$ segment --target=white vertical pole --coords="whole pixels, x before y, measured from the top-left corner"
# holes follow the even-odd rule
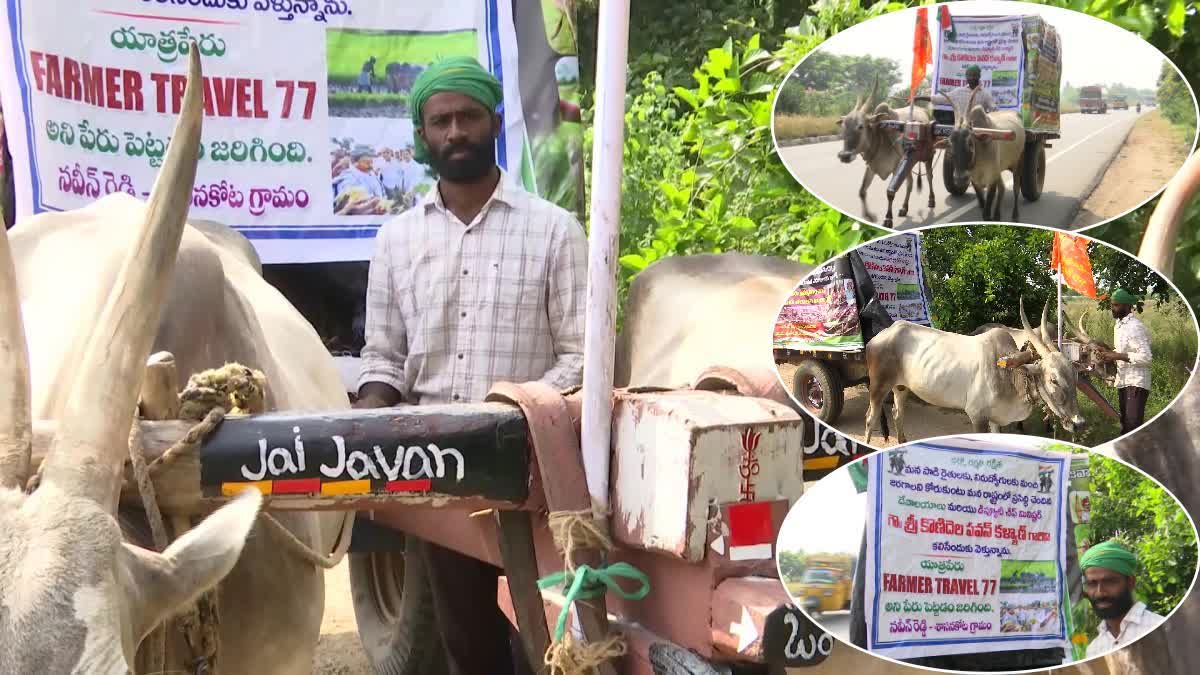
[[[1063,321],[1062,293],[1063,277],[1060,262],[1060,266],[1057,272],[1057,317],[1056,321],[1057,331],[1057,346],[1060,352],[1062,351]]]
[[[615,342],[616,283],[623,159],[623,144],[629,11],[629,0],[603,0],[599,3],[594,131],[589,247],[581,436],[581,448],[588,490],[596,508],[608,511],[609,478]]]

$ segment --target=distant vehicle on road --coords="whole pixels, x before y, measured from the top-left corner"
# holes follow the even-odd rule
[[[1102,87],[1098,86],[1086,86],[1081,88],[1079,103],[1081,113],[1088,113],[1107,114],[1107,103],[1104,97],[1104,92]]]
[[[1129,105],[1125,96],[1121,95],[1114,95],[1112,98],[1112,105],[1114,110],[1129,110]]]

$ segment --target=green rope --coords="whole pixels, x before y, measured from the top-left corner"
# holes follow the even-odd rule
[[[561,641],[566,629],[566,623],[570,606],[577,600],[595,599],[604,595],[608,589],[625,599],[641,600],[650,592],[650,583],[647,575],[626,562],[622,562],[597,569],[586,565],[580,565],[574,572],[564,571],[555,573],[538,580],[538,589],[544,589],[561,584],[566,590],[564,604],[557,621],[555,632],[555,642]],[[624,590],[618,583],[618,578],[626,578],[640,582],[640,588],[632,592]]]

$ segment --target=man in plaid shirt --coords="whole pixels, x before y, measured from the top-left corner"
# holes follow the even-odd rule
[[[472,59],[459,57],[433,64],[415,83],[411,95],[417,159],[437,170],[437,186],[413,208],[386,223],[377,234],[376,250],[370,265],[366,305],[365,335],[357,407],[481,402],[494,383],[540,381],[564,390],[578,385],[582,379],[587,243],[583,228],[570,213],[519,188],[495,163],[495,142],[503,126],[496,109],[502,99],[500,83]],[[436,616],[452,675],[491,675],[513,671],[508,622],[496,605],[498,568],[426,541],[422,547],[432,589]]]
[[[1123,288],[1119,288],[1111,295],[1111,312],[1116,322],[1114,329],[1115,350],[1100,352],[1100,358],[1116,364],[1117,372],[1115,385],[1118,391],[1122,434],[1132,431],[1144,423],[1145,407],[1151,384],[1150,366],[1152,357],[1150,336],[1146,327],[1131,311],[1138,299]]]

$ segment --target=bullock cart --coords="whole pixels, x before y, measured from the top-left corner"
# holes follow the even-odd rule
[[[937,32],[932,96],[918,96],[913,100],[934,104],[933,118],[928,124],[910,120],[883,120],[880,125],[898,134],[903,151],[901,163],[887,186],[889,198],[894,197],[902,181],[918,163],[934,157],[942,149],[942,178],[947,193],[963,195],[970,184],[968,180],[955,181],[950,149],[945,142],[956,125],[955,114],[944,93],[963,84],[962,70],[967,63],[988,63],[982,85],[992,91],[1000,109],[1017,112],[1022,120],[1025,140],[1021,162],[1021,191],[1026,201],[1033,202],[1040,198],[1044,186],[1046,166],[1045,149],[1053,146],[1048,143],[1059,138],[1059,84],[1061,73],[1061,41],[1055,28],[1038,15],[956,17],[956,27],[989,45],[988,53],[978,53],[970,40],[948,38],[944,31]],[[989,138],[1002,141],[1012,141],[1013,133],[985,130]]]
[[[565,550],[569,564],[605,570],[624,590],[580,595],[563,587],[564,551],[552,533],[553,521],[567,513],[590,512],[579,445],[580,394],[563,395],[539,384],[497,384],[487,402],[308,414],[275,413],[236,415],[210,411],[204,423],[174,419],[189,393],[176,394],[173,360],[160,353],[149,363],[142,401],[141,442],[161,514],[168,518],[206,514],[250,488],[264,494],[264,511],[352,510],[360,512],[351,532],[342,531],[340,548],[354,553],[354,598],[361,639],[379,672],[436,673],[442,670],[419,561],[403,557],[412,534],[504,568],[498,597],[478,600],[498,603],[519,631],[532,672],[543,672],[543,657],[558,631],[580,631],[592,644],[618,634],[627,648],[604,672],[629,674],[761,672],[819,663],[830,654],[834,641],[791,606],[775,565],[774,544],[783,519],[804,488],[803,467],[797,459],[805,427],[799,413],[778,401],[739,393],[770,391],[774,374],[749,376],[722,368],[708,369],[689,389],[645,391],[618,389],[613,392],[610,535]],[[46,453],[56,423],[40,422],[35,430],[34,464]],[[139,476],[130,463],[121,501],[140,506]]]

